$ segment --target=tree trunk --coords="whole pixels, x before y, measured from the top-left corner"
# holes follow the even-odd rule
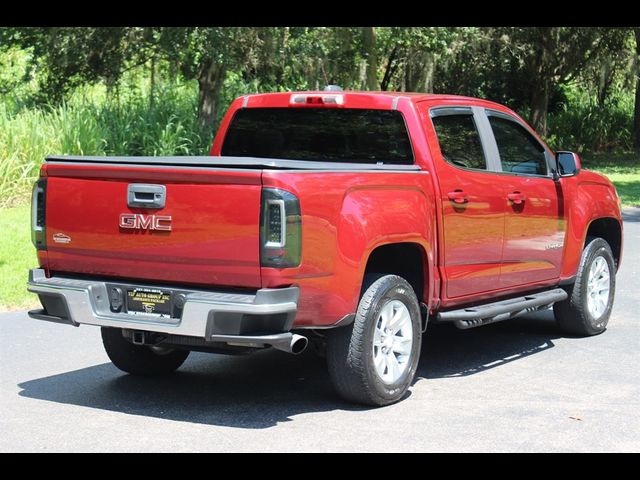
[[[155,94],[155,69],[156,71],[155,64],[155,56],[152,56],[150,66],[150,96],[149,98],[150,108],[154,108]]]
[[[547,133],[547,112],[549,108],[549,96],[554,79],[555,74],[554,63],[554,55],[560,39],[560,27],[536,27],[539,36],[536,55],[533,56],[533,71],[531,98],[531,125],[543,138]]]
[[[407,89],[402,91],[414,92],[418,91],[423,72],[422,54],[413,50],[415,49],[410,49],[406,53],[406,57],[404,63],[404,88]]]
[[[425,72],[424,89],[424,93],[433,93],[433,86],[434,74],[436,62],[436,58],[434,52],[427,52],[425,60]]]
[[[364,54],[367,61],[366,82],[366,88],[369,90],[378,90],[379,86],[377,76],[377,60],[376,39],[376,35],[374,27],[362,27],[363,36]]]
[[[399,46],[395,45],[391,52],[389,56],[382,81],[379,88],[383,91],[387,91],[390,83],[392,74],[395,70],[394,63],[396,58],[398,47]]]
[[[362,60],[361,62],[360,60],[359,71],[359,75],[358,79],[359,83],[359,88],[363,90],[366,88],[366,78],[367,64],[366,60]]]
[[[534,129],[542,136],[547,135],[547,116],[551,78],[553,73],[549,64],[555,44],[554,40],[557,35],[557,27],[539,27],[539,50],[534,58],[534,76],[532,85],[531,100],[531,122]]]
[[[216,63],[211,59],[206,59],[201,66],[198,77],[199,91],[198,116],[198,123],[201,129],[209,131],[213,131],[216,125],[218,109],[219,95],[225,78],[226,70],[226,66]]]
[[[544,136],[547,134],[547,115],[549,96],[549,81],[545,79],[533,90],[531,104],[531,119],[532,127],[536,130],[539,135]]]
[[[633,138],[633,142],[634,148],[640,151],[640,27],[635,27],[634,30],[636,42],[636,57],[635,61],[636,67],[636,85],[635,98],[634,115]]]
[[[609,92],[613,79],[613,73],[614,73],[611,60],[607,57],[604,57],[601,62],[599,74],[598,91],[598,106],[602,108],[605,106],[605,102],[608,96]]]

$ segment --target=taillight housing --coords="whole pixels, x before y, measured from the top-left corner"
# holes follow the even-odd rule
[[[340,94],[293,94],[290,98],[290,106],[316,106],[320,105],[327,106],[344,106],[344,95]]]
[[[35,182],[32,192],[31,213],[31,232],[32,242],[37,250],[46,250],[46,188],[47,182],[45,177]]]
[[[261,246],[260,252],[261,266],[265,267],[286,268],[299,266],[301,259],[301,217],[299,199],[290,192],[274,188],[263,188],[262,195],[260,238]]]

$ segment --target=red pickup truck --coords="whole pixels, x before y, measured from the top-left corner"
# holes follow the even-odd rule
[[[531,128],[511,110],[493,102],[462,96],[330,91],[247,95],[234,101],[222,122],[208,157],[47,157],[32,193],[32,229],[40,267],[30,271],[28,290],[37,294],[44,308],[29,312],[29,317],[73,325],[100,325],[107,354],[118,368],[135,375],[159,374],[177,370],[191,351],[238,353],[271,347],[298,355],[311,340],[324,350],[334,386],[344,399],[371,405],[386,405],[402,398],[414,379],[424,333],[429,322],[449,322],[464,330],[552,306],[560,329],[575,335],[595,335],[605,330],[614,300],[615,274],[621,261],[622,227],[619,197],[608,178],[581,169],[579,157],[571,152],[552,153]]]

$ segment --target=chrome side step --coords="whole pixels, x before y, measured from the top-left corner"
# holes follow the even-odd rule
[[[466,329],[510,319],[516,316],[551,306],[554,302],[565,300],[568,296],[567,292],[561,288],[551,290],[537,293],[472,307],[442,312],[437,313],[437,320],[441,322],[453,322],[456,327],[460,329]]]

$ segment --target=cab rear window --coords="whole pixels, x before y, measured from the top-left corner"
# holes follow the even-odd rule
[[[413,164],[414,158],[406,126],[402,114],[396,111],[365,109],[292,108],[252,108],[238,110],[232,119],[220,153],[224,156],[234,156],[334,162],[400,164]]]

